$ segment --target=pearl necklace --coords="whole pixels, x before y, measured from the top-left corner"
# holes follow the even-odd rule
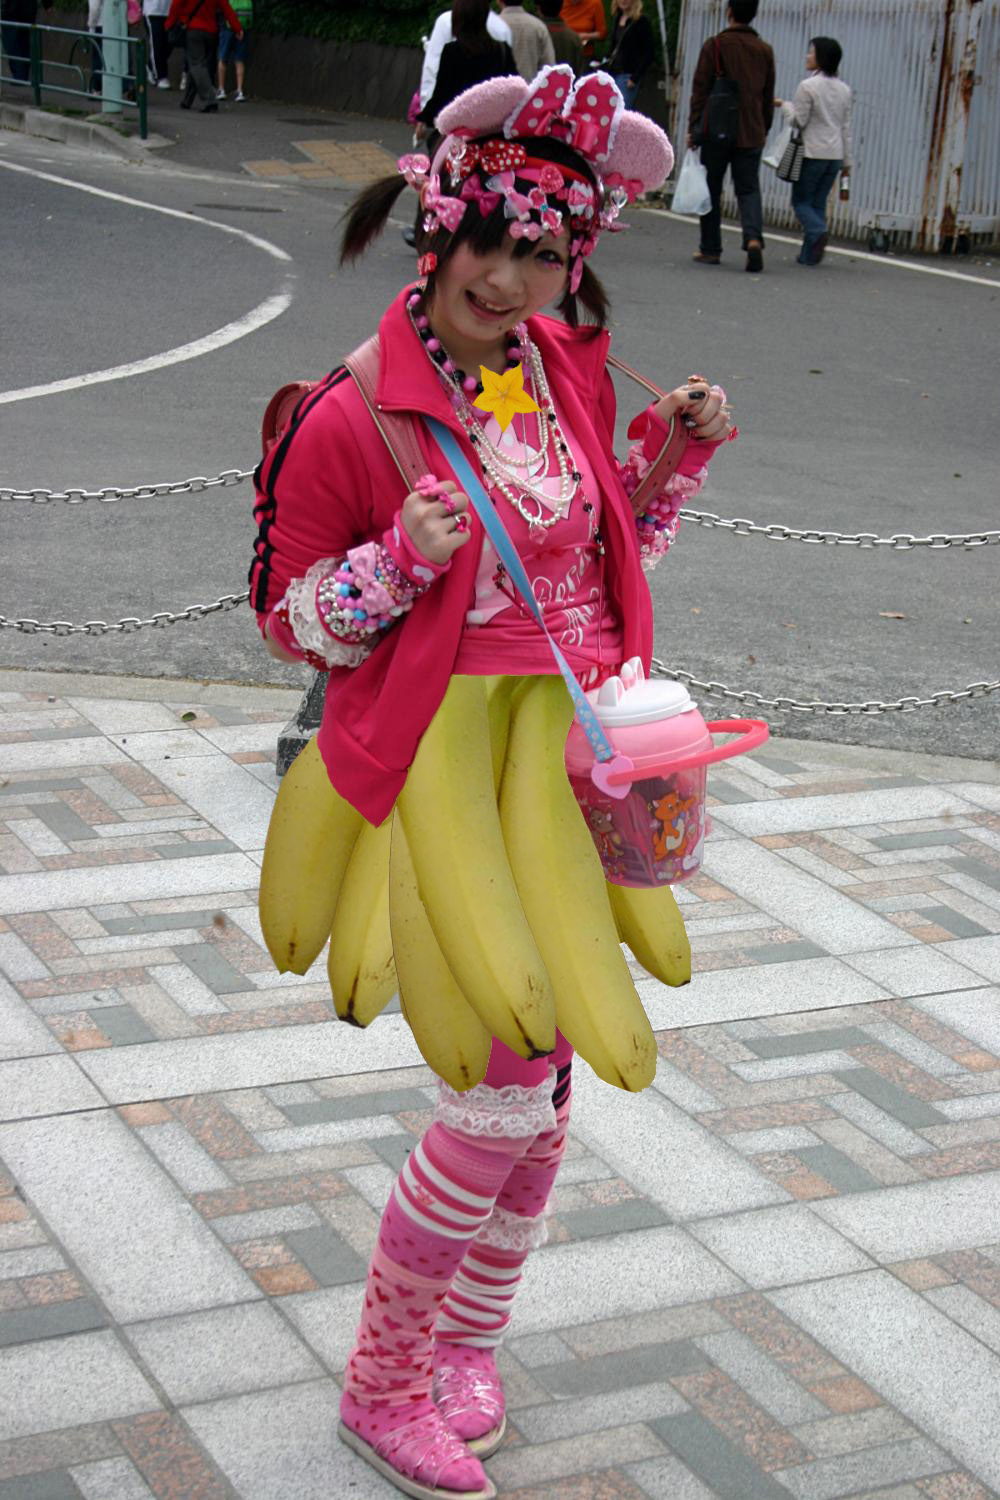
[[[418,293],[406,301],[411,320],[450,396],[457,417],[479,457],[484,472],[491,484],[522,517],[528,525],[530,538],[538,539],[567,515],[583,478],[572,462],[572,455],[558,422],[539,351],[529,338],[524,323],[515,328],[517,347],[508,346],[508,363],[518,359],[528,367],[534,397],[540,409],[538,419],[543,477],[548,473],[550,450],[554,446],[560,478],[559,497],[551,514],[546,513],[553,499],[542,486],[533,483],[527,476],[513,472],[507,459],[490,440],[477,419],[467,393],[473,388],[474,382],[457,368],[435,339],[436,348],[431,351],[421,298]]]

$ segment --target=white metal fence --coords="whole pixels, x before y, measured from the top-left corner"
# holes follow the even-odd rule
[[[775,50],[778,97],[791,98],[804,73],[808,40],[815,35],[835,36],[845,52],[840,74],[854,90],[853,134],[855,161],[848,204],[831,195],[830,216],[833,232],[860,239],[876,231],[890,232],[902,247],[922,249],[952,248],[960,240],[975,236],[997,237],[1000,217],[1000,0],[763,0],[755,27]],[[686,131],[692,78],[703,41],[725,27],[726,0],[685,0],[676,66],[680,75],[675,133],[682,143]],[[788,186],[762,165],[761,182],[767,223],[795,227]],[[734,214],[736,204],[727,187],[724,210]],[[778,111],[771,139],[780,127]]]

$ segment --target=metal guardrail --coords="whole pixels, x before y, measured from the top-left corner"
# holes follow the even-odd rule
[[[8,70],[0,75],[3,82],[25,84],[31,88],[36,106],[42,107],[42,91],[106,103],[103,87],[99,94],[94,87],[95,81],[109,79],[120,82],[120,99],[115,98],[114,107],[138,109],[139,139],[148,139],[147,47],[144,38],[98,36],[92,32],[4,20],[0,24]],[[44,39],[46,35],[73,39],[67,63],[44,55]],[[134,58],[133,71],[121,71],[109,65],[112,53],[123,48],[127,59],[131,53]],[[29,47],[27,54],[22,49],[12,52],[9,42],[24,33],[28,34]],[[79,88],[51,80],[52,70],[77,78]],[[28,77],[15,76],[26,63]]]

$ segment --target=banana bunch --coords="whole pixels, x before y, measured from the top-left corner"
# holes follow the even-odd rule
[[[609,885],[566,775],[563,752],[574,709],[560,677],[455,677],[423,739],[394,812],[379,828],[367,823],[332,790],[313,741],[293,764],[282,783],[268,835],[261,881],[261,922],[277,967],[304,974],[329,936],[328,975],[338,1017],[366,1027],[396,993],[423,1058],[450,1086],[462,1092],[484,1078],[494,1036],[527,1059],[553,1051],[557,1027],[603,1080],[633,1092],[651,1082],[658,1053],[622,952],[623,941],[649,973],[671,986],[690,981],[690,948],[670,889],[644,890]]]

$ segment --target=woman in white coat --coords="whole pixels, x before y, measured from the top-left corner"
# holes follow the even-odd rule
[[[774,100],[791,125],[800,127],[803,136],[804,158],[799,180],[792,184],[792,206],[803,228],[804,236],[798,260],[800,264],[815,266],[821,261],[828,241],[826,206],[830,191],[840,172],[849,173],[851,168],[851,124],[852,90],[837,76],[842,54],[840,44],[832,38],[816,37],[811,40],[806,58],[807,76],[800,84],[792,101]]]

